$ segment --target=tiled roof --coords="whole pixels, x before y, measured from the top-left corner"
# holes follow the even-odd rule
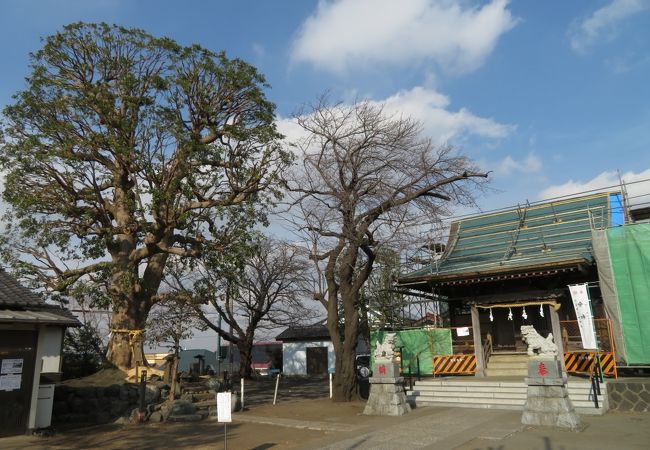
[[[279,341],[290,341],[325,340],[330,340],[329,332],[326,325],[320,323],[304,326],[289,327],[275,338]]]
[[[51,324],[70,326],[76,326],[80,325],[79,321],[67,310],[56,307],[51,308],[39,308],[35,310],[0,309],[0,323],[28,323]]]
[[[31,306],[40,306],[45,304],[43,299],[29,289],[23,286],[10,275],[3,270],[0,269],[0,307],[5,306],[20,306],[24,307]]]
[[[477,216],[453,222],[450,231],[450,236],[446,251],[440,260],[420,270],[407,274],[400,278],[399,284],[425,280],[432,281],[455,278],[464,278],[537,269],[547,267],[557,267],[569,264],[590,264],[593,260],[591,249],[591,228],[602,229],[611,226],[622,212],[620,208],[620,196],[615,193],[600,193],[592,195],[557,201],[540,203]]]
[[[69,310],[53,305],[46,304],[44,299],[29,289],[23,286],[14,278],[0,268],[0,323],[45,323],[62,325],[67,326],[77,326],[81,324]]]

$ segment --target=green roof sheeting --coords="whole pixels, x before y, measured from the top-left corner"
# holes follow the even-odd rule
[[[403,276],[399,284],[422,278],[451,278],[517,271],[532,268],[583,262],[590,263],[593,259],[591,251],[591,228],[604,229],[612,224],[612,207],[620,197],[618,193],[601,193],[593,195],[535,204],[477,216],[453,222],[450,229],[450,236],[446,251],[440,260],[427,267]]]

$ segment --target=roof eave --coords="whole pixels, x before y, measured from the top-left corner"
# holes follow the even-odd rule
[[[591,265],[591,261],[584,258],[580,258],[565,261],[514,267],[507,267],[482,271],[455,273],[443,275],[435,274],[431,274],[409,278],[399,278],[397,281],[397,286],[411,286],[424,283],[430,284],[455,281],[469,280],[494,276],[499,277],[515,274],[525,274],[529,273],[534,275],[535,272],[541,272],[556,269],[574,268],[579,269],[587,265]]]

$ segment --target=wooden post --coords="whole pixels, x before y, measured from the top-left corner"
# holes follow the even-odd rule
[[[333,375],[330,371],[329,376],[329,398],[331,399],[333,396]]]
[[[280,373],[278,373],[277,376],[275,386],[273,401],[273,405],[277,404],[276,403],[278,390],[280,377]]]
[[[472,328],[477,371],[476,374],[477,377],[485,377],[485,367],[482,343],[481,338],[480,321],[478,309],[475,305],[471,305],[471,310]]]
[[[244,391],[245,387],[244,382],[244,378],[243,376],[240,380],[241,401],[241,409],[243,412],[245,408],[244,405]]]
[[[564,352],[562,336],[561,327],[558,312],[555,310],[554,305],[550,304],[548,310],[549,308],[552,329],[553,339],[558,349],[558,357],[561,363],[561,367],[566,370],[564,363]]]

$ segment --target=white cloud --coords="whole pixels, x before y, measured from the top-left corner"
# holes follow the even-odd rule
[[[515,26],[518,21],[507,8],[509,0],[493,0],[481,6],[468,6],[468,2],[463,0],[345,0],[329,1],[321,0],[315,13],[304,22],[298,32],[292,48],[292,61],[297,62],[308,62],[321,69],[341,73],[352,67],[363,67],[369,64],[401,64],[431,60],[450,72],[468,72],[480,67],[494,48],[500,36]]]
[[[547,199],[551,198],[575,195],[588,191],[610,188],[614,191],[620,190],[618,172],[612,170],[603,172],[592,179],[587,181],[578,181],[570,180],[564,184],[551,186],[543,190],[539,195],[540,199]],[[638,173],[632,171],[621,174],[621,178],[625,184],[629,200],[631,205],[647,206],[650,201],[650,181],[644,181],[650,179],[650,168]]]
[[[603,34],[607,33],[606,38],[613,38],[618,24],[625,19],[633,15],[644,11],[650,8],[650,0],[612,0],[610,3],[594,12],[588,17],[580,22],[573,25],[571,32],[571,46],[575,52],[586,52],[590,47],[603,38]]]
[[[497,123],[494,119],[477,116],[464,107],[457,111],[452,111],[448,109],[450,102],[449,98],[433,89],[417,87],[407,91],[402,91],[383,100],[376,100],[372,103],[383,105],[385,113],[410,117],[423,123],[424,133],[437,144],[443,144],[454,139],[471,135],[492,139],[504,138],[517,128],[513,125]],[[301,130],[294,121],[287,119],[280,119],[277,123],[280,132],[286,136],[289,142],[297,140],[301,135]]]
[[[305,132],[298,124],[294,119],[281,117],[276,120],[276,124],[279,132],[285,136],[285,141],[288,143],[295,143],[302,139],[305,135]]]
[[[496,173],[503,175],[509,175],[515,172],[532,173],[539,172],[543,165],[540,158],[531,151],[524,159],[518,160],[509,155],[502,160],[494,169]]]
[[[502,124],[490,118],[486,118],[475,115],[466,108],[462,108],[457,111],[450,111],[448,107],[450,103],[449,98],[433,89],[421,87],[416,87],[408,91],[402,91],[378,103],[383,103],[387,112],[397,114],[404,114],[422,122],[426,133],[437,143],[444,143],[462,135],[474,135],[494,139],[503,138],[516,128],[512,125]]]

